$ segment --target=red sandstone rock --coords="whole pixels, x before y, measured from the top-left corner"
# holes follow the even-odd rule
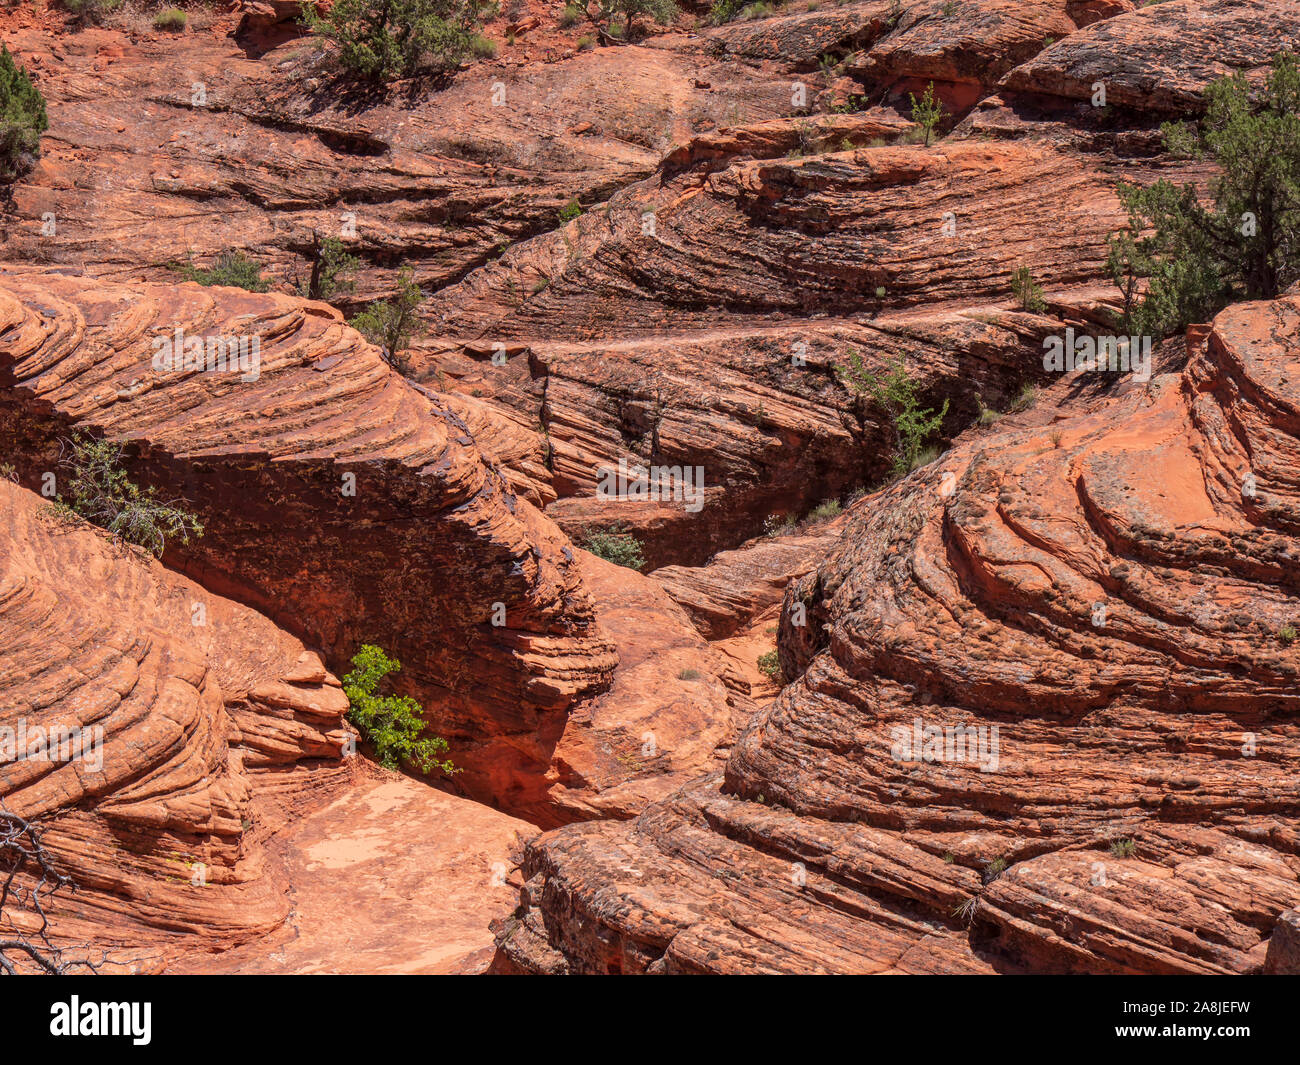
[[[59,870],[77,881],[78,892],[53,896],[56,929],[65,943],[123,950],[139,963],[177,949],[173,933],[189,933],[210,950],[247,940],[277,927],[287,912],[282,880],[265,869],[264,839],[322,790],[341,788],[349,777],[340,760],[353,732],[343,721],[347,698],[316,655],[254,611],[211,593],[146,556],[115,546],[99,530],[55,516],[48,502],[0,477],[0,753],[0,802],[19,817],[48,817],[45,839]],[[4,746],[41,729],[75,729],[83,744],[51,759]],[[10,906],[5,918],[19,921],[32,915]]]
[[[1294,0],[1168,0],[1094,24],[1059,41],[1007,74],[1002,84],[1008,90],[1091,101],[1099,84],[1106,86],[1106,104],[1166,114],[1188,114],[1203,109],[1202,91],[1210,82],[1239,70],[1261,79],[1276,53],[1292,45],[1300,29],[1300,4]]]
[[[1042,972],[1242,973],[1260,970],[1277,917],[1299,903],[1294,776],[1297,648],[1277,634],[1294,612],[1295,472],[1300,454],[1300,382],[1288,370],[1300,341],[1300,299],[1226,310],[1183,376],[1160,376],[1075,418],[973,438],[930,469],[855,507],[847,531],[825,562],[786,591],[780,657],[793,682],[746,726],[720,778],[704,780],[626,824],[561,830],[532,843],[522,869],[527,882],[517,916],[499,924],[500,966],[546,971],[894,971],[924,944],[924,971],[961,967]],[[999,729],[998,746],[957,759],[926,760],[897,745],[920,726]],[[790,623],[794,603],[807,604],[808,625]]]

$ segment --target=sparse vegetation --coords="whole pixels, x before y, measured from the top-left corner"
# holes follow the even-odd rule
[[[614,525],[605,530],[587,530],[580,545],[586,550],[608,562],[634,570],[641,570],[645,564],[642,542],[620,525]]]
[[[669,25],[678,13],[678,8],[674,0],[600,0],[599,20],[608,23],[607,32],[611,35],[623,40],[632,40],[635,29],[635,17],[644,16],[661,25]],[[615,33],[616,25],[615,19],[621,15],[625,20],[619,32]]]
[[[1278,632],[1278,640],[1285,646],[1289,646],[1296,640],[1300,633],[1295,625],[1289,623],[1282,626]]]
[[[924,144],[929,147],[933,132],[944,115],[944,107],[935,94],[934,83],[930,82],[919,101],[915,94],[909,93],[911,104],[911,117],[924,132]]]
[[[414,279],[414,270],[408,267],[399,272],[396,291],[390,299],[373,302],[351,319],[350,324],[371,342],[380,348],[384,359],[404,374],[410,369],[404,353],[421,326],[416,312],[423,299],[423,293]]]
[[[698,670],[686,668],[680,671],[678,675],[678,679],[689,681],[693,681],[701,679],[702,674]]]
[[[571,2],[566,4],[558,20],[560,28],[569,28],[587,18],[585,6]]]
[[[89,24],[98,24],[121,8],[123,0],[61,0],[62,7],[77,17],[81,22]]]
[[[364,740],[371,745],[380,764],[393,770],[408,764],[426,775],[436,769],[450,775],[458,772],[451,761],[442,757],[448,749],[448,743],[440,737],[424,735],[426,726],[420,704],[409,696],[377,695],[378,686],[387,676],[401,669],[400,661],[388,657],[379,646],[364,644],[351,659],[353,668],[341,681],[349,703],[348,720],[357,726]]]
[[[1300,279],[1300,64],[1292,52],[1278,54],[1264,88],[1255,92],[1242,72],[1212,83],[1206,90],[1206,113],[1199,126],[1168,124],[1163,129],[1167,149],[1176,154],[1209,155],[1221,173],[1211,186],[1212,207],[1202,203],[1193,185],[1176,186],[1163,180],[1145,188],[1121,183],[1118,192],[1130,215],[1129,232],[1148,234],[1135,241],[1130,269],[1148,279],[1147,293],[1133,316],[1137,331],[1161,337],[1210,318],[1233,301],[1275,298]]]
[[[836,365],[837,375],[855,395],[873,404],[889,419],[895,439],[892,469],[895,476],[903,476],[915,468],[927,442],[941,427],[950,406],[947,399],[938,411],[921,407],[918,383],[911,377],[901,356],[894,359],[883,379],[868,371],[862,358],[856,351],[849,351],[847,366]]]
[[[360,260],[347,252],[345,244],[339,238],[321,238],[316,233],[309,253],[311,272],[308,278],[297,286],[300,295],[309,299],[327,301],[334,296],[351,292],[355,287],[351,277],[360,266]]]
[[[167,8],[157,13],[152,21],[153,29],[169,32],[182,32],[186,27],[188,19],[186,12],[175,8]]]
[[[65,515],[76,515],[109,532],[117,542],[139,546],[158,556],[162,555],[169,540],[178,538],[182,544],[203,534],[203,523],[187,509],[184,499],[160,500],[154,487],[142,488],[130,480],[124,468],[124,446],[78,433],[72,439],[61,441],[60,467],[68,471],[66,497],[59,493],[54,506]]]
[[[0,183],[8,184],[31,169],[40,153],[40,136],[49,128],[44,98],[32,82],[25,68],[19,66],[5,45],[0,44]]]
[[[805,520],[805,524],[816,524],[828,521],[839,515],[843,509],[839,499],[828,499],[820,503],[809,512]]]
[[[324,15],[312,4],[303,5],[303,21],[312,32],[333,40],[338,45],[338,62],[349,72],[377,81],[414,75],[423,68],[448,69],[473,52],[478,31],[479,0],[336,0]]]
[[[197,268],[190,260],[173,266],[187,280],[206,286],[232,286],[255,292],[266,292],[270,285],[262,276],[259,264],[239,250],[228,250],[220,255],[209,269]]]
[[[772,679],[779,679],[782,675],[782,669],[780,664],[778,651],[774,650],[761,655],[757,660],[758,669],[766,676]]]
[[[985,884],[991,883],[996,880],[1006,871],[1008,864],[1005,858],[1001,857],[997,857],[986,863],[983,875],[983,879]]]
[[[1131,858],[1135,855],[1136,845],[1132,839],[1121,839],[1113,842],[1110,847],[1110,852],[1113,857],[1121,859]]]
[[[581,216],[582,212],[581,206],[576,198],[569,201],[559,212],[559,223],[563,225]]]
[[[1020,265],[1013,273],[1011,279],[1011,289],[1018,303],[1023,310],[1034,313],[1042,313],[1048,308],[1043,296],[1043,289],[1035,283],[1031,269],[1025,265]]]

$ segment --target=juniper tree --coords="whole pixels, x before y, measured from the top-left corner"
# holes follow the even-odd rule
[[[1165,179],[1147,187],[1121,183],[1118,192],[1130,215],[1130,232],[1147,234],[1135,246],[1142,273],[1149,278],[1148,291],[1134,315],[1137,330],[1162,336],[1209,318],[1235,300],[1276,298],[1300,277],[1300,66],[1293,52],[1278,53],[1264,85],[1255,91],[1241,72],[1215,82],[1206,89],[1206,113],[1197,125],[1168,124],[1164,129],[1166,146],[1177,154],[1207,155],[1218,165],[1219,175],[1211,185],[1211,203],[1202,202],[1193,184],[1179,187]]]
[[[18,177],[30,170],[40,152],[40,136],[49,128],[45,102],[42,95],[32,82],[26,70],[18,65],[5,45],[0,44],[0,183],[10,184]]]

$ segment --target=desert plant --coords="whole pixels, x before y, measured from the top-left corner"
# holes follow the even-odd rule
[[[567,203],[559,212],[559,221],[562,226],[579,217],[582,213],[581,205],[575,197]]]
[[[338,60],[346,70],[376,81],[415,74],[425,63],[444,70],[452,67],[473,50],[479,15],[479,0],[336,0],[324,15],[312,4],[303,4],[303,21],[311,31],[333,40],[338,46]]]
[[[380,764],[393,770],[407,763],[426,775],[436,769],[450,775],[458,772],[451,761],[441,756],[448,750],[447,741],[439,737],[424,735],[426,726],[421,705],[410,696],[378,695],[377,688],[388,675],[401,669],[400,661],[390,657],[378,646],[365,643],[351,659],[353,669],[342,679],[343,689],[349,703],[348,720],[357,726],[364,740],[371,745]]]
[[[774,650],[761,655],[757,660],[757,666],[762,673],[772,679],[780,678],[782,674],[778,651]]]
[[[632,40],[634,31],[634,21],[637,15],[647,16],[660,25],[669,25],[679,12],[674,0],[600,0],[600,8],[599,19],[608,23],[608,30],[611,34],[625,40]],[[615,20],[620,14],[624,17],[624,24],[620,33],[614,34]]]
[[[1013,294],[1023,310],[1035,313],[1042,313],[1048,308],[1043,296],[1043,289],[1035,283],[1031,269],[1025,265],[1021,265],[1011,275],[1011,287]]]
[[[360,265],[360,260],[347,252],[345,244],[338,238],[322,238],[314,232],[312,245],[309,251],[311,270],[309,277],[297,285],[299,294],[308,299],[327,301],[333,296],[350,292],[354,289],[353,275]]]
[[[687,668],[680,671],[678,675],[678,679],[689,681],[693,681],[701,679],[702,674],[698,670]]]
[[[744,5],[744,0],[713,0],[708,17],[710,22],[714,25],[721,25],[736,18]]]
[[[838,499],[828,499],[821,502],[808,513],[806,520],[810,523],[819,523],[828,521],[840,514],[842,510],[842,505]]]
[[[130,480],[124,468],[124,446],[78,433],[72,439],[61,441],[60,467],[69,470],[67,498],[60,494],[55,504],[61,511],[74,514],[106,530],[118,541],[142,547],[157,556],[162,556],[170,537],[185,543],[203,534],[203,523],[188,510],[183,499],[163,502],[152,487],[142,488]]]
[[[49,128],[44,98],[32,82],[25,68],[19,66],[5,45],[0,44],[0,183],[8,184],[31,169],[40,153],[40,136]]]
[[[122,7],[122,0],[61,0],[62,7],[72,13],[83,23],[98,24]]]
[[[1278,631],[1277,638],[1284,646],[1288,646],[1294,642],[1300,634],[1295,625],[1289,624],[1285,624]]]
[[[934,83],[930,82],[919,101],[914,94],[908,93],[911,104],[911,117],[924,132],[924,143],[928,148],[934,130],[944,115],[944,107],[935,95]]]
[[[1132,839],[1121,839],[1113,842],[1110,847],[1110,852],[1113,857],[1124,859],[1130,858],[1135,855],[1136,845]]]
[[[909,373],[901,356],[895,359],[883,379],[868,371],[862,358],[856,351],[849,351],[847,366],[836,365],[837,375],[855,395],[874,404],[890,421],[895,439],[895,450],[892,466],[895,475],[904,476],[914,468],[928,439],[939,430],[950,406],[946,399],[940,410],[924,409],[920,406],[919,386]]]
[[[262,276],[259,264],[239,250],[229,250],[220,254],[210,269],[197,268],[190,260],[173,266],[186,280],[193,281],[203,286],[232,286],[255,292],[266,292],[270,284]]]
[[[587,18],[585,6],[570,1],[565,6],[558,20],[560,28],[568,28]]]
[[[153,29],[170,32],[180,32],[185,29],[187,22],[187,13],[175,8],[168,8],[157,13],[152,21]]]
[[[396,292],[389,300],[374,301],[351,319],[350,324],[371,342],[380,348],[386,361],[404,373],[408,369],[403,353],[421,326],[416,311],[423,299],[423,293],[414,279],[414,270],[406,266],[399,273]]]
[[[641,570],[645,564],[642,542],[620,525],[614,525],[604,530],[585,530],[581,545],[584,549],[601,558],[616,565],[635,570]]]
[[[1131,231],[1149,234],[1137,247],[1150,261],[1137,263],[1149,276],[1148,290],[1135,315],[1137,331],[1163,336],[1197,322],[1206,321],[1236,300],[1275,298],[1300,279],[1300,63],[1292,52],[1278,53],[1263,88],[1256,92],[1241,72],[1212,83],[1205,92],[1206,111],[1198,126],[1170,124],[1164,127],[1166,148],[1179,154],[1210,155],[1220,173],[1211,186],[1212,206],[1202,203],[1193,184],[1178,187],[1165,180],[1146,187],[1120,183],[1119,194],[1129,212]]]

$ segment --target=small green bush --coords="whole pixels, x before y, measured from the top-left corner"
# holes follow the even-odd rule
[[[586,12],[585,7],[576,3],[571,2],[566,4],[559,18],[559,26],[562,28],[569,28],[586,18]]]
[[[414,270],[408,267],[400,270],[396,292],[391,299],[373,302],[364,310],[351,319],[350,324],[371,342],[379,347],[385,359],[402,373],[408,372],[408,365],[403,353],[421,326],[416,311],[423,299],[423,293],[414,279]]]
[[[352,658],[353,669],[343,679],[343,690],[349,701],[348,720],[358,727],[364,740],[374,748],[376,759],[390,770],[407,763],[426,775],[436,769],[450,775],[458,771],[451,761],[441,757],[448,749],[447,741],[437,736],[424,736],[425,726],[421,705],[410,696],[376,695],[380,682],[401,668],[400,662],[387,656],[379,646],[365,644]]]
[[[1132,839],[1122,839],[1111,843],[1110,852],[1114,857],[1124,859],[1131,858],[1135,855],[1136,845]]]
[[[774,650],[761,655],[757,660],[757,665],[761,673],[773,679],[781,678],[782,673],[778,651]]]
[[[708,16],[710,22],[715,26],[730,22],[738,16],[744,6],[744,0],[714,0]]]
[[[1012,292],[1023,310],[1035,313],[1042,313],[1048,308],[1043,298],[1043,289],[1034,282],[1032,273],[1029,267],[1022,265],[1013,272],[1011,279]]]
[[[186,280],[193,281],[205,287],[218,286],[232,286],[255,292],[266,292],[270,283],[262,278],[260,265],[239,250],[228,250],[220,255],[211,268],[205,270],[196,267],[188,261],[175,267]]]
[[[838,499],[829,499],[824,501],[810,511],[806,520],[810,523],[818,523],[828,521],[841,513],[842,505]]]
[[[141,488],[129,479],[124,468],[123,446],[78,433],[70,440],[63,441],[60,466],[71,472],[67,480],[69,497],[57,496],[55,505],[61,512],[77,515],[109,532],[118,541],[142,547],[160,558],[170,537],[185,543],[203,534],[203,523],[186,509],[184,500],[160,501],[154,488]]]
[[[40,154],[40,136],[49,128],[44,97],[34,85],[25,69],[18,66],[7,47],[0,43],[0,183],[10,183],[30,169]]]
[[[62,6],[85,23],[97,24],[101,22],[108,16],[121,8],[123,0],[62,0]]]
[[[155,30],[171,32],[180,32],[185,29],[187,22],[187,13],[172,7],[159,12],[154,18],[152,24]]]
[[[1278,639],[1284,646],[1288,646],[1294,642],[1300,634],[1295,625],[1289,624],[1285,624],[1278,630]]]
[[[634,570],[641,570],[645,565],[642,542],[620,525],[614,525],[606,530],[588,531],[580,545],[587,551],[609,562]]]
[[[361,265],[358,258],[348,253],[342,240],[335,238],[316,239],[309,252],[311,272],[307,279],[298,283],[297,288],[300,295],[309,299],[327,301],[334,296],[351,292],[356,287],[351,277]]]
[[[565,205],[559,212],[559,221],[562,226],[579,217],[582,213],[581,206],[576,198]]]
[[[895,451],[892,466],[895,476],[904,476],[917,466],[928,439],[939,430],[950,406],[946,399],[938,412],[920,407],[919,386],[908,372],[901,355],[896,358],[882,379],[868,371],[862,358],[857,352],[849,351],[848,366],[835,366],[838,376],[856,396],[873,404],[890,419],[895,437]]]
[[[928,147],[934,130],[943,117],[944,109],[942,104],[935,95],[934,83],[930,82],[920,100],[913,94],[909,93],[912,118],[924,132],[924,143]]]

